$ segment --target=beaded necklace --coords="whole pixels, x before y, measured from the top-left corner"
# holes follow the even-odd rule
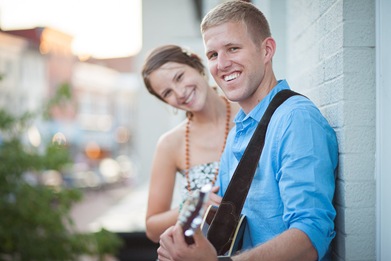
[[[190,128],[191,116],[189,116],[186,124],[185,137],[185,162],[186,166],[185,171],[185,175],[187,182],[187,189],[190,193],[191,191],[191,187],[189,175],[190,163],[189,140]],[[226,116],[225,133],[224,142],[220,156],[221,156],[226,144],[226,140],[229,132],[230,118],[231,114],[231,110],[229,102],[226,98],[222,97],[224,100],[226,104]],[[218,165],[215,170],[214,177],[214,178],[212,182],[212,186],[215,183],[219,169]]]

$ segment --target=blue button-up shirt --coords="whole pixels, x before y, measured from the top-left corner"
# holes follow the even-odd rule
[[[335,237],[334,220],[336,213],[332,203],[335,187],[335,171],[338,160],[338,147],[335,132],[313,103],[308,99],[302,96],[293,96],[283,103],[275,112],[269,124],[263,149],[252,184],[245,202],[242,212],[247,217],[247,225],[244,237],[244,248],[248,249],[263,243],[291,228],[298,228],[307,235],[318,252],[319,260],[323,257],[327,251],[331,240]],[[217,183],[220,187],[220,196],[224,193],[252,135],[271,100],[279,90],[289,89],[288,83],[284,80],[279,82],[267,96],[247,115],[241,109],[235,117],[236,125],[231,131],[227,139],[226,147],[221,159],[219,177]]]

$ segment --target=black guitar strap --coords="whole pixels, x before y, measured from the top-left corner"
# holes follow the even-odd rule
[[[208,240],[214,245],[218,255],[223,255],[230,249],[230,242],[232,242],[236,228],[240,219],[242,209],[255,173],[264,144],[264,140],[266,135],[266,131],[270,120],[274,112],[285,100],[294,95],[301,95],[293,91],[287,89],[279,92],[274,97],[266,110],[253,135],[232,177],[215,216],[208,230],[207,235]]]

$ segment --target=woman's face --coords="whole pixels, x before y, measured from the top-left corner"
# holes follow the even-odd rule
[[[209,87],[206,78],[197,70],[187,65],[173,62],[168,62],[156,70],[151,73],[149,77],[152,88],[160,97],[170,105],[176,108],[192,112],[201,110],[204,106],[208,89]]]

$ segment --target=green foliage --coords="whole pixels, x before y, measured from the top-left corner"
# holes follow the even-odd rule
[[[66,145],[46,144],[45,148],[40,150],[24,142],[22,138],[29,124],[33,118],[33,114],[27,114],[17,117],[0,108],[0,234],[0,261],[6,260],[35,261],[56,261],[77,260],[79,256],[84,255],[102,256],[115,253],[121,245],[119,237],[108,231],[103,230],[97,233],[79,233],[74,229],[74,225],[69,213],[73,204],[83,198],[80,191],[71,189],[57,188],[46,186],[38,182],[31,182],[28,177],[36,177],[38,181],[42,172],[46,170],[61,170],[70,160],[70,154]]]
[[[55,106],[59,106],[60,108],[67,104],[72,97],[71,86],[67,83],[62,83],[58,88],[55,94],[47,103],[44,107],[43,110],[43,117],[46,119],[51,119],[51,109]]]
[[[96,242],[98,247],[97,251],[100,257],[103,257],[105,254],[110,253],[115,253],[119,250],[118,249],[122,244],[122,240],[115,234],[104,229],[100,230],[102,231],[97,232],[94,234]]]

